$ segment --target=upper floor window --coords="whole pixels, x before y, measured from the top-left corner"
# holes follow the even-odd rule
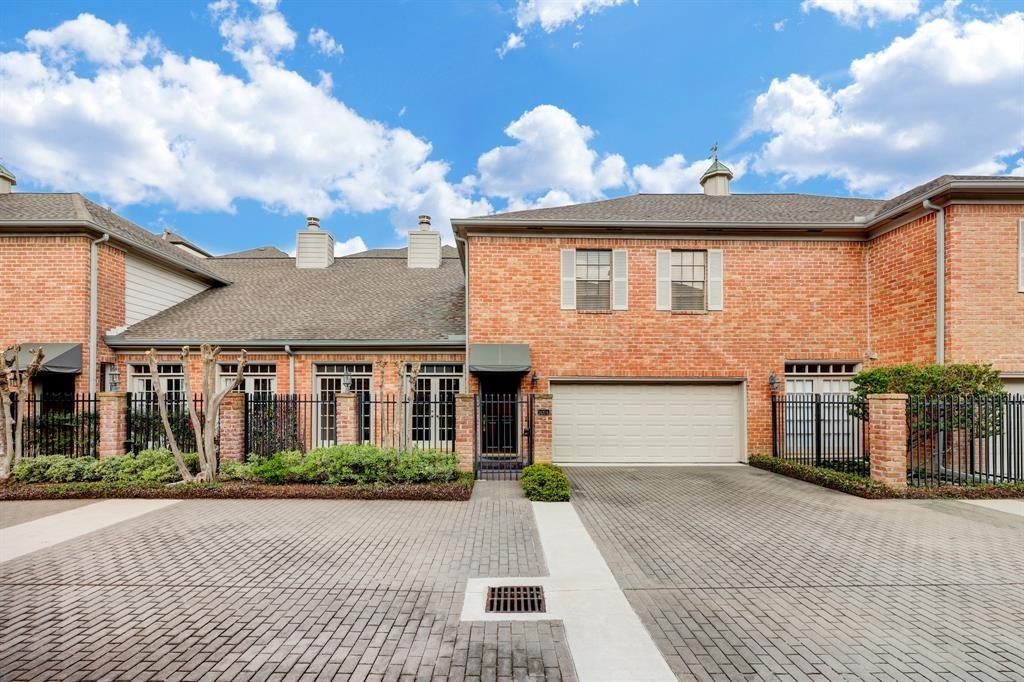
[[[701,311],[706,310],[706,252],[693,250],[673,250],[671,254],[671,290],[672,310],[688,311],[686,310]]]
[[[576,293],[576,308],[580,310],[607,310],[611,308],[611,266],[612,252],[608,250],[581,250],[576,250],[575,267]]]

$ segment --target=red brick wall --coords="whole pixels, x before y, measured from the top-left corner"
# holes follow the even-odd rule
[[[1024,293],[1018,292],[1018,238],[1019,222],[1024,216],[1024,205],[954,205],[946,208],[947,284],[946,309],[946,362],[951,363],[992,363],[996,368],[1005,372],[1024,372]]]
[[[76,378],[76,391],[88,391],[90,286],[90,238],[82,236],[40,237],[16,237],[0,236],[0,301],[4,301],[4,313],[0,323],[0,345],[6,346],[14,342],[35,343],[82,343],[83,373]],[[104,243],[99,248],[99,265],[98,354],[100,361],[113,360],[113,352],[102,343],[103,333],[124,323],[124,253]]]
[[[935,362],[935,215],[928,215],[889,232],[871,241],[868,246],[868,304],[870,320],[868,348],[879,356],[872,364],[883,365],[906,363],[928,364]]]
[[[470,343],[529,343],[539,382],[532,390],[526,376],[522,388],[546,394],[551,376],[693,377],[702,376],[744,377],[748,382],[748,451],[767,452],[770,448],[770,373],[783,374],[785,359],[862,359],[867,337],[865,246],[862,242],[580,239],[576,238],[470,237],[469,259]],[[668,248],[723,249],[725,310],[703,314],[678,314],[655,310],[655,251]],[[595,314],[560,310],[560,248],[627,248],[629,252],[629,310]]]

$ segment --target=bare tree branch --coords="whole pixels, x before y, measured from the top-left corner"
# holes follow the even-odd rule
[[[192,482],[195,478],[189,470],[182,456],[174,433],[171,427],[167,409],[165,393],[159,373],[155,349],[151,348],[146,355],[148,361],[152,383],[157,397],[158,407],[169,445],[182,478],[186,482]],[[186,402],[191,402],[186,393]]]

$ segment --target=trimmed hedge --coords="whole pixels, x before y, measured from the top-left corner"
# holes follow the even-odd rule
[[[862,399],[871,394],[901,393],[919,396],[982,396],[1004,394],[1006,390],[998,371],[989,364],[981,365],[917,365],[907,364],[877,367],[857,373],[853,378],[852,392]]]
[[[320,484],[341,485],[383,483],[391,484],[447,482],[456,480],[459,476],[457,455],[433,450],[415,450],[403,453],[370,445],[339,445],[303,452],[294,451],[277,453],[267,458],[251,457],[248,463],[224,461],[221,465],[221,478],[225,480],[249,481],[275,485],[288,484]]]
[[[521,477],[522,488],[525,495],[530,501],[542,501],[555,502],[568,501],[570,497],[570,482],[564,471],[556,465],[545,463],[538,463],[526,467],[522,470]]]
[[[42,456],[21,459],[14,467],[12,481],[19,483],[50,483],[97,482],[121,484],[136,483],[148,483],[161,484],[181,481],[180,475],[172,453],[168,450],[159,449],[140,452],[101,460],[91,457]],[[187,453],[182,455],[192,473],[197,473],[199,469],[198,455]]]
[[[1024,498],[1024,483],[992,483],[927,487],[912,486],[902,490],[874,482],[865,476],[823,468],[818,468],[764,455],[751,455],[748,462],[751,466],[819,485],[831,489],[871,499],[890,499],[894,498],[923,499],[945,498],[952,499],[1003,499]]]
[[[357,485],[324,485],[300,484],[268,485],[257,483],[235,481],[212,483],[197,483],[170,485],[151,483],[109,483],[101,482],[14,484],[0,485],[0,500],[89,499],[130,498],[181,499],[333,499],[466,501],[470,499],[474,482],[474,475],[462,473],[455,480],[446,482]]]

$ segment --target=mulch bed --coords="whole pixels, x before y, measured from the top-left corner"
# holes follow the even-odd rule
[[[0,500],[99,499],[122,498],[182,499],[320,499],[469,501],[474,481],[471,477],[463,477],[456,481],[443,483],[359,485],[332,485],[294,484],[272,485],[234,481],[230,482],[164,485],[160,484],[64,483],[9,484],[0,486]]]
[[[752,466],[842,492],[870,499],[1013,499],[1024,498],[1024,484],[990,484],[946,485],[931,487],[910,486],[902,490],[871,481],[864,477],[823,468],[818,468],[767,456],[751,456],[748,463]]]

